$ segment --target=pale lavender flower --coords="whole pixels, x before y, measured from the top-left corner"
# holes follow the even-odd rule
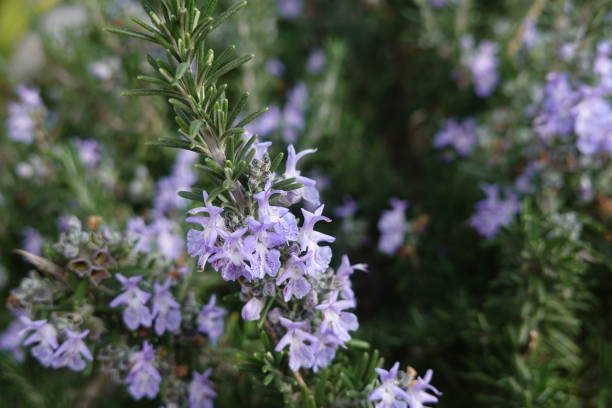
[[[216,345],[219,337],[223,334],[224,328],[224,317],[228,312],[222,307],[216,305],[216,295],[212,294],[208,304],[203,306],[197,318],[198,331],[207,334],[212,344]]]
[[[127,306],[123,312],[123,321],[130,330],[135,330],[141,325],[146,327],[150,327],[152,322],[152,316],[146,304],[152,295],[145,292],[137,286],[142,279],[141,275],[128,278],[119,273],[114,275],[118,281],[122,284],[124,292],[118,296],[110,303],[110,307],[115,308],[122,305]]]
[[[210,256],[214,254],[216,250],[216,242],[220,234],[225,231],[224,219],[220,216],[224,209],[212,205],[208,200],[208,193],[203,191],[203,199],[205,206],[192,209],[188,213],[192,215],[186,219],[187,222],[201,225],[202,229],[189,229],[187,237],[187,250],[190,256],[194,257],[198,257],[198,266],[203,269]],[[193,215],[202,213],[207,215]]]
[[[121,62],[118,58],[113,57],[91,63],[89,66],[89,73],[94,77],[98,79],[103,81],[107,81],[111,79],[117,73],[120,68]]]
[[[288,208],[279,206],[272,206],[269,201],[273,194],[283,194],[283,192],[279,190],[271,190],[271,183],[267,183],[263,191],[255,194],[252,196],[258,201],[258,213],[259,219],[263,222],[272,224],[274,227],[274,231],[284,238],[285,242],[298,240],[298,230],[297,221],[294,215],[290,212]]]
[[[298,183],[302,183],[305,187],[289,192],[289,195],[291,204],[295,204],[302,198],[313,206],[319,206],[320,204],[319,193],[315,187],[316,183],[315,180],[302,176],[300,171],[296,167],[299,160],[308,154],[315,153],[317,149],[306,149],[297,154],[293,145],[289,145],[285,173],[283,174],[283,178],[296,178]]]
[[[130,369],[124,383],[129,385],[128,389],[130,393],[135,400],[139,400],[145,397],[152,399],[156,397],[159,392],[159,385],[162,379],[160,374],[155,365],[155,349],[145,340],[141,351],[134,354],[130,359]]]
[[[439,148],[450,146],[454,147],[461,156],[466,156],[470,154],[478,142],[478,131],[475,119],[468,118],[462,121],[454,119],[448,119],[441,130],[436,134],[433,140],[434,147]]]
[[[528,49],[533,48],[537,43],[539,38],[537,29],[536,22],[533,18],[527,18],[523,24],[523,31],[521,40],[524,46]]]
[[[612,91],[612,42],[608,41],[604,41],[597,44],[597,49],[596,58],[594,64],[594,70],[596,74],[600,77],[601,86],[609,91]]]
[[[314,275],[324,271],[328,267],[331,260],[331,251],[329,247],[323,247],[319,246],[319,242],[327,242],[331,243],[335,241],[335,238],[329,235],[314,231],[314,226],[318,221],[330,222],[330,219],[322,215],[324,205],[320,205],[313,214],[305,209],[301,209],[304,219],[302,227],[300,230],[298,240],[302,251],[307,251],[309,255],[308,259],[309,273]]]
[[[408,401],[410,408],[429,408],[424,404],[437,403],[439,399],[436,397],[442,395],[437,389],[430,384],[433,373],[431,369],[426,371],[425,378],[417,377],[416,383],[409,388],[407,392],[409,396]]]
[[[578,103],[574,109],[576,117],[574,125],[574,129],[577,136],[577,148],[583,154],[588,156],[600,153],[605,153],[612,154],[612,109],[609,102],[596,92],[588,91],[587,95]]]
[[[280,267],[280,252],[273,247],[286,243],[286,238],[280,234],[267,230],[275,225],[268,222],[260,222],[251,218],[246,221],[252,233],[252,234],[245,239],[244,244],[244,249],[249,256],[250,264],[248,268],[251,276],[254,278],[260,279],[267,275],[275,277]]]
[[[375,369],[380,378],[381,385],[372,391],[367,399],[370,401],[377,401],[376,408],[407,408],[407,403],[411,398],[409,394],[398,385],[398,376],[399,362],[396,362],[389,371],[379,368]]]
[[[469,221],[470,225],[481,235],[488,238],[493,237],[502,226],[507,226],[511,224],[515,216],[520,211],[520,206],[517,195],[512,192],[506,192],[506,199],[500,198],[501,189],[495,185],[482,185],[482,189],[486,196],[486,198],[476,204],[476,211]]]
[[[73,331],[69,329],[65,329],[66,340],[62,344],[55,352],[54,359],[52,364],[54,368],[67,367],[74,371],[81,371],[86,368],[86,363],[83,358],[93,362],[93,357],[87,346],[82,340],[89,334],[89,330],[85,330],[80,333]]]
[[[355,314],[343,311],[346,309],[355,307],[353,300],[338,300],[338,290],[330,293],[329,298],[315,308],[323,313],[323,319],[320,324],[320,331],[324,333],[330,333],[337,337],[342,342],[348,342],[351,338],[349,331],[357,330],[359,326],[357,318]]]
[[[81,161],[87,168],[92,169],[96,168],[100,161],[102,150],[101,145],[97,141],[90,139],[78,139],[74,141],[78,154]]]
[[[163,284],[155,283],[154,286],[154,294],[152,300],[152,315],[155,320],[154,328],[156,333],[161,336],[165,331],[174,332],[179,328],[181,321],[180,305],[175,299],[170,290],[171,282],[172,284],[171,278],[167,278]]]
[[[264,306],[264,302],[262,298],[257,297],[253,297],[242,307],[241,314],[242,318],[246,321],[252,321],[260,319],[261,312]]]
[[[276,58],[273,58],[266,61],[265,66],[266,71],[272,75],[277,76],[282,76],[285,71],[285,67],[284,63],[280,60]]]
[[[494,42],[488,41],[482,41],[475,50],[471,38],[465,38],[462,42],[463,54],[462,59],[463,63],[471,72],[476,94],[480,97],[485,98],[491,95],[495,89],[499,80],[498,71],[498,61],[497,57],[498,47]]]
[[[325,54],[323,50],[319,48],[317,48],[310,53],[307,60],[306,67],[308,72],[314,74],[319,73],[324,67],[326,63],[326,58]]]
[[[36,343],[38,344],[31,349],[32,355],[44,366],[49,367],[53,364],[55,350],[58,348],[57,331],[53,325],[44,320],[33,321],[26,316],[19,316],[23,327],[19,335],[22,336],[27,333],[33,331],[25,340],[23,344],[26,346]]]
[[[10,352],[17,361],[21,362],[24,360],[25,356],[24,352],[21,346],[25,336],[24,330],[27,326],[19,319],[14,319],[4,331],[0,335],[0,350]]]
[[[567,73],[560,73],[552,72],[547,75],[547,82],[545,90],[545,98],[542,112],[536,117],[534,123],[536,131],[545,142],[551,141],[554,135],[565,135],[571,132],[574,122],[574,117],[573,108],[578,100],[579,94],[572,89]]]
[[[13,141],[25,143],[31,143],[34,138],[34,133],[37,126],[38,117],[44,112],[44,107],[38,89],[33,88],[29,88],[25,86],[17,86],[16,92],[20,100],[19,102],[13,102],[9,104],[8,109],[9,116],[6,124],[8,136]]]
[[[334,277],[334,287],[339,290],[341,298],[355,302],[355,296],[352,288],[352,284],[350,279],[353,273],[357,270],[367,272],[368,268],[368,264],[357,264],[351,265],[347,255],[343,255],[342,258],[340,268],[339,266]]]
[[[394,198],[390,199],[391,209],[383,211],[382,215],[378,222],[378,229],[381,234],[378,245],[379,250],[385,254],[392,255],[396,250],[402,246],[405,240],[405,235],[409,228],[409,224],[405,217],[405,212],[408,206],[408,202]]]
[[[163,217],[157,217],[148,228],[150,238],[154,239],[159,252],[165,257],[170,260],[176,260],[182,256],[184,249],[184,243],[182,237],[174,232],[180,229],[179,225],[173,220]]]
[[[349,197],[345,197],[343,204],[337,207],[333,210],[333,214],[337,217],[345,219],[353,217],[357,211],[359,206],[357,201]]]
[[[248,248],[245,248],[243,237],[248,228],[241,228],[231,233],[223,232],[220,234],[224,240],[223,245],[216,251],[214,255],[210,257],[210,261],[213,267],[216,271],[221,271],[222,278],[227,281],[234,281],[242,277],[249,281],[255,277],[251,274],[251,268],[250,264],[251,258],[251,254]]]
[[[24,250],[31,253],[35,255],[41,255],[44,241],[42,236],[38,230],[32,227],[28,227],[23,230],[23,234],[24,238],[22,244]]]
[[[312,369],[315,373],[321,369],[329,365],[334,358],[338,347],[343,346],[343,342],[336,336],[330,333],[323,333],[317,332],[317,340],[314,346],[314,359]]]
[[[316,347],[317,337],[307,332],[308,323],[304,321],[299,322],[295,322],[280,316],[280,322],[287,330],[286,334],[282,337],[275,348],[276,352],[285,349],[288,345],[289,349],[289,365],[292,371],[297,371],[301,367],[308,368],[312,367],[314,360],[314,352]]]
[[[291,19],[298,17],[302,13],[303,5],[302,0],[277,0],[277,4],[278,6],[279,12],[282,16],[286,18]]]
[[[296,255],[292,254],[275,283],[280,286],[282,284],[286,281],[288,281],[283,290],[284,299],[286,303],[293,297],[300,299],[307,295],[311,289],[311,285],[305,277],[308,273],[308,268],[304,262],[309,255],[300,258]]]
[[[193,378],[189,386],[189,408],[213,408],[215,399],[217,395],[213,388],[213,383],[210,378],[213,369],[209,368],[201,374],[195,371],[193,373]]]

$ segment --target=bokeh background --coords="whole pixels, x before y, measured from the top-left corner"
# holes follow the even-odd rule
[[[610,41],[611,1],[479,0],[253,0],[212,38],[216,45],[236,44],[239,53],[255,53],[255,59],[230,76],[230,88],[250,91],[250,109],[271,106],[271,113],[252,130],[275,142],[272,151],[284,151],[288,143],[319,150],[304,162],[304,172],[317,180],[327,211],[334,219],[325,231],[337,237],[334,253],[348,253],[353,262],[369,263],[369,272],[355,275],[360,329],[357,336],[379,349],[387,367],[397,360],[422,372],[432,367],[435,385],[444,393],[439,407],[612,407],[612,332],[610,327],[612,178],[609,152],[594,156],[586,163],[571,137],[554,144],[542,144],[533,124],[549,71],[569,72],[573,80],[594,84],[593,59],[599,43]],[[0,291],[5,299],[31,267],[11,250],[37,244],[32,234],[53,241],[57,235],[57,222],[63,215],[100,216],[108,223],[121,227],[131,216],[148,214],[158,181],[172,172],[176,154],[145,143],[175,133],[172,117],[162,99],[122,98],[121,90],[140,86],[136,79],[146,61],[147,45],[103,31],[104,26],[128,26],[127,15],[143,15],[137,0],[3,0],[0,4],[0,117],[7,122],[18,84],[39,89],[44,106],[37,114],[34,142],[24,144],[11,139],[5,125],[0,127]],[[87,403],[94,406],[135,406],[119,388],[109,395],[82,395],[87,379],[79,375],[42,369],[30,358],[19,364],[7,353],[0,355],[0,406],[53,407]],[[483,195],[482,182],[509,186],[533,160],[544,164],[532,190],[521,195],[522,211],[492,238],[482,237],[468,222]],[[466,62],[466,39],[494,42],[498,84],[485,98],[473,91],[476,78]],[[475,118],[479,127],[479,147],[467,155],[434,147],[432,141],[448,118]],[[410,202],[406,215],[410,227],[401,246],[391,254],[380,253],[378,221],[393,196]],[[567,59],[561,51],[565,44],[574,44],[576,56]],[[232,290],[214,279],[206,284],[223,293]],[[0,308],[0,328],[9,323],[9,311]],[[592,185],[592,197],[583,197],[585,176]]]

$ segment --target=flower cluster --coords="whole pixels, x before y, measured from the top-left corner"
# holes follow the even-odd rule
[[[28,252],[21,253],[47,275],[41,276],[35,273],[22,280],[19,286],[12,290],[7,302],[15,318],[0,338],[0,349],[11,352],[19,360],[24,359],[24,349],[28,348],[31,355],[46,367],[57,369],[64,367],[81,373],[94,360],[100,361],[102,369],[118,382],[125,384],[134,399],[161,397],[168,404],[173,397],[188,401],[190,407],[212,406],[215,395],[210,378],[210,368],[203,375],[194,370],[192,380],[176,376],[177,367],[197,366],[196,362],[183,361],[178,357],[184,348],[193,348],[188,354],[201,352],[205,334],[212,346],[216,345],[224,330],[225,309],[216,305],[214,294],[207,305],[200,304],[194,291],[188,288],[179,293],[178,286],[190,275],[174,266],[143,262],[133,249],[135,243],[131,234],[112,230],[98,222],[88,222],[91,230],[84,230],[78,218],[65,216],[61,223],[63,231],[58,242],[53,245],[55,258],[45,259]],[[175,349],[156,352],[163,337],[175,344]],[[162,393],[163,383],[167,388],[174,384],[183,392]],[[108,312],[121,314],[123,322],[108,316]],[[139,336],[127,336],[127,332],[136,332]]]
[[[302,222],[286,207],[303,199],[312,204],[318,204],[319,199],[314,180],[302,177],[296,167],[299,159],[313,150],[296,153],[293,146],[289,146],[289,152],[283,179],[295,178],[304,186],[289,192],[273,189],[275,175],[269,174],[263,177],[252,196],[252,214],[237,213],[212,204],[207,193],[203,195],[204,206],[190,210],[187,221],[198,226],[188,231],[187,248],[190,255],[197,258],[200,269],[209,264],[225,281],[238,281],[242,287],[241,295],[245,303],[241,316],[246,320],[268,319],[273,325],[274,334],[286,332],[275,347],[278,351],[289,348],[289,367],[295,371],[302,367],[316,371],[325,366],[333,359],[337,348],[344,345],[351,337],[349,332],[358,329],[357,316],[345,310],[356,306],[348,277],[357,269],[366,270],[364,265],[351,266],[346,257],[336,274],[329,267],[332,256],[331,248],[323,244],[334,242],[335,238],[315,230],[316,223],[330,221],[323,213],[324,206],[320,205],[312,212],[302,208]],[[266,317],[261,315],[268,302],[277,304]],[[264,161],[268,153],[263,153]]]
[[[8,107],[9,115],[7,122],[7,132],[10,139],[17,142],[30,143],[34,140],[36,131],[46,114],[46,110],[39,93],[38,89],[20,86],[15,89],[20,101],[10,103]]]
[[[375,369],[379,375],[381,385],[371,392],[368,399],[376,402],[376,408],[427,408],[425,404],[429,404],[438,402],[438,398],[441,394],[437,389],[430,384],[433,373],[431,369],[427,371],[424,378],[418,377],[415,379],[413,374],[398,372],[399,368],[399,362],[396,362],[390,370],[385,370],[381,368]],[[409,371],[415,372],[409,367]]]

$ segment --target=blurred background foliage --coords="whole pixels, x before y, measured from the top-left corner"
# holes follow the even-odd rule
[[[370,273],[355,275],[360,327],[359,337],[379,349],[387,367],[397,360],[423,371],[433,367],[435,386],[444,392],[439,407],[612,407],[612,333],[610,329],[610,223],[611,177],[602,175],[600,199],[585,205],[575,201],[575,174],[562,170],[560,188],[540,187],[524,201],[520,217],[493,240],[484,240],[466,223],[482,195],[478,186],[483,182],[505,181],[526,163],[521,151],[488,149],[467,160],[444,160],[430,143],[445,117],[480,117],[501,140],[519,140],[531,126],[519,114],[534,96],[530,93],[558,63],[545,46],[528,56],[514,45],[523,20],[537,8],[543,36],[561,35],[554,28],[568,2],[537,0],[458,1],[433,9],[427,0],[305,0],[298,17],[282,16],[273,0],[251,0],[249,6],[212,39],[221,45],[236,44],[240,53],[254,53],[257,58],[231,77],[236,86],[250,91],[252,108],[288,105],[291,92],[303,83],[307,90],[304,118],[294,142],[299,149],[316,147],[320,150],[306,162],[306,173],[318,179],[329,214],[351,196],[359,206],[353,220],[337,220],[326,228],[338,238],[334,248],[348,253],[352,261],[369,263]],[[145,146],[147,142],[173,133],[172,119],[161,99],[128,99],[118,95],[122,89],[138,87],[135,79],[149,50],[141,43],[104,33],[103,26],[128,24],[126,15],[139,13],[138,3],[127,0],[73,1],[4,0],[0,5],[0,102],[15,100],[14,87],[21,82],[39,88],[48,111],[44,124],[44,137],[29,146],[10,142],[3,135],[0,153],[0,253],[4,296],[30,268],[10,251],[22,245],[24,227],[34,227],[46,237],[55,238],[57,217],[69,213],[85,219],[94,213],[113,225],[122,225],[129,216],[147,214],[156,181],[170,172],[174,153]],[[86,381],[75,375],[45,371],[29,360],[20,366],[3,354],[0,358],[0,406],[75,406]],[[461,37],[468,33],[479,39],[486,38],[499,42],[501,90],[486,99],[477,97],[458,72]],[[377,252],[377,220],[392,196],[410,201],[409,218],[423,221],[423,231],[392,257]],[[583,30],[585,38],[610,38],[610,1],[573,2],[571,29]],[[84,166],[72,141],[91,138],[103,145],[103,161],[93,170]],[[580,239],[559,232],[558,214],[574,212],[582,224]],[[287,139],[282,128],[268,133],[276,151],[284,150]],[[320,49],[326,58],[320,70],[308,70],[309,55]],[[132,406],[127,395],[112,394],[118,405]],[[24,179],[16,168],[27,161],[32,174]],[[93,402],[98,385],[90,383],[84,390]],[[282,62],[281,74],[269,68],[272,58]],[[608,159],[598,169],[609,174]],[[496,129],[500,115],[509,117]],[[100,61],[104,72],[94,72]]]

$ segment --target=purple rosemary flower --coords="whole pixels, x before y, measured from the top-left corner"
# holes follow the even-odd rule
[[[276,58],[272,58],[272,59],[267,60],[265,64],[265,70],[272,75],[277,76],[281,76],[283,75],[285,71],[285,67],[284,63],[280,60]]]
[[[329,333],[335,336],[343,343],[349,341],[351,338],[349,331],[357,330],[359,326],[357,318],[355,314],[343,311],[346,309],[355,307],[355,303],[351,300],[338,300],[338,290],[330,293],[329,298],[317,306],[316,309],[321,311],[323,315],[323,319],[320,325],[320,331],[323,333]]]
[[[466,156],[470,154],[478,142],[478,137],[476,121],[473,119],[469,118],[462,121],[454,119],[448,119],[441,130],[436,134],[433,140],[434,147],[439,148],[450,146],[454,147],[461,156]]]
[[[314,357],[312,368],[315,373],[321,369],[329,365],[334,358],[338,347],[344,345],[342,341],[336,336],[331,333],[319,333],[317,335],[317,341],[315,342]]]
[[[527,18],[524,22],[522,27],[523,31],[521,40],[524,46],[528,49],[532,49],[538,42],[539,38],[537,29],[536,22],[533,18]]]
[[[343,255],[342,258],[340,267],[336,271],[334,279],[334,286],[340,293],[341,298],[355,302],[355,296],[352,288],[352,284],[350,279],[353,273],[357,270],[367,272],[368,268],[368,264],[359,264],[351,265],[347,255]]]
[[[307,295],[311,289],[311,285],[305,277],[308,273],[307,267],[304,261],[309,255],[300,258],[296,255],[292,254],[275,283],[279,286],[288,280],[283,290],[284,299],[286,303],[293,297],[300,299]]]
[[[76,148],[80,159],[84,166],[90,169],[93,169],[97,167],[100,161],[102,148],[100,144],[96,141],[92,139],[76,139],[74,142]]]
[[[233,281],[238,280],[241,276],[249,281],[255,278],[251,273],[252,268],[250,264],[251,258],[251,254],[244,244],[243,235],[247,232],[247,228],[241,228],[231,233],[223,232],[220,234],[224,240],[223,244],[210,259],[211,264],[216,271],[221,271],[222,278],[227,281]]]
[[[594,64],[594,70],[597,75],[599,75],[601,83],[601,86],[609,91],[612,91],[612,42],[608,41],[602,41],[597,46],[596,58]]]
[[[0,350],[6,351],[12,353],[14,359],[20,362],[24,360],[25,356],[21,345],[25,336],[24,330],[27,326],[19,319],[14,319],[4,331],[0,335]]]
[[[18,86],[15,91],[20,100],[19,102],[13,102],[9,104],[8,109],[9,116],[6,124],[8,136],[13,141],[25,143],[32,143],[37,125],[40,118],[36,118],[44,112],[44,107],[38,89],[33,88],[29,88],[25,86]]]
[[[522,172],[519,177],[515,180],[514,187],[517,192],[524,194],[533,192],[535,188],[533,184],[533,179],[539,170],[540,171],[544,165],[539,161],[530,161],[527,165]]]
[[[505,200],[500,198],[500,188],[495,185],[482,185],[482,189],[486,196],[486,198],[476,204],[476,211],[469,221],[470,225],[481,235],[487,238],[493,237],[502,226],[507,226],[511,224],[515,216],[520,211],[520,206],[517,195],[512,192],[507,192]]]
[[[358,202],[350,197],[345,197],[343,204],[333,209],[333,213],[335,216],[343,219],[352,218],[358,210],[359,206]]]
[[[220,234],[225,231],[224,221],[221,215],[223,209],[215,206],[208,202],[208,193],[203,191],[203,200],[206,206],[192,209],[188,213],[192,215],[203,213],[207,215],[200,215],[188,217],[186,221],[190,223],[199,224],[202,228],[201,230],[197,229],[189,229],[187,237],[187,250],[190,256],[194,257],[198,257],[198,267],[204,268],[210,256],[214,254],[216,250],[216,242]]]
[[[302,12],[303,5],[301,0],[277,0],[278,9],[281,16],[286,18],[291,19],[298,17]]]
[[[314,231],[314,226],[318,221],[330,222],[330,219],[322,215],[324,205],[320,205],[313,214],[305,209],[301,209],[304,221],[300,231],[298,241],[302,251],[307,251],[309,255],[308,259],[309,274],[314,275],[322,272],[327,269],[331,260],[331,248],[318,246],[320,242],[327,242],[331,243],[335,241],[335,238],[329,235]]]
[[[216,345],[219,337],[223,334],[224,328],[224,317],[228,312],[222,307],[216,305],[216,295],[212,294],[208,304],[203,306],[197,318],[198,331],[207,334],[212,344]]]
[[[259,320],[261,315],[261,312],[264,306],[264,302],[262,298],[253,297],[242,307],[241,314],[242,318],[246,321],[250,321]]]
[[[159,392],[159,385],[162,379],[159,372],[155,366],[155,349],[145,340],[141,351],[134,354],[130,359],[130,369],[124,382],[130,386],[128,388],[130,393],[135,400],[139,400],[145,397],[153,400]]]
[[[21,336],[32,331],[23,343],[26,347],[36,342],[38,344],[30,350],[32,354],[43,366],[50,367],[53,363],[55,350],[58,348],[57,331],[53,325],[44,320],[33,321],[26,316],[19,316],[23,327],[19,335]]]
[[[189,386],[189,408],[213,408],[214,400],[217,395],[213,388],[213,383],[210,377],[213,369],[209,368],[201,374],[195,371],[193,373],[193,378]]]
[[[545,89],[545,98],[542,112],[535,119],[534,123],[536,131],[543,141],[548,142],[556,135],[566,135],[570,133],[572,129],[574,121],[574,114],[572,110],[578,99],[578,93],[572,90],[570,82],[567,73],[560,73],[552,72],[547,75],[547,83]]]
[[[183,239],[175,231],[179,230],[178,224],[174,221],[168,218],[160,217],[155,219],[149,227],[151,237],[154,238],[158,249],[161,254],[168,259],[173,260],[180,258],[183,253],[184,247]]]
[[[280,322],[287,330],[286,334],[279,341],[275,349],[276,351],[280,351],[289,346],[289,365],[292,371],[298,371],[300,367],[309,368],[314,364],[314,351],[316,347],[317,337],[307,332],[308,323],[304,321],[300,322],[295,322],[280,316]]]
[[[43,246],[43,237],[37,229],[30,227],[28,227],[23,230],[23,234],[24,238],[22,243],[23,249],[35,255],[41,255]]]
[[[495,89],[499,80],[498,71],[498,61],[497,57],[498,47],[494,42],[488,41],[483,41],[479,44],[477,49],[474,49],[472,38],[467,37],[461,41],[464,54],[462,58],[464,64],[471,72],[476,94],[481,98],[485,98],[491,95]]]
[[[325,54],[323,50],[318,48],[312,51],[309,55],[306,65],[307,71],[312,74],[316,74],[320,72],[324,67],[326,63],[326,58]]]
[[[612,154],[612,109],[609,102],[595,91],[588,90],[586,95],[576,106],[574,110],[576,117],[574,127],[575,132],[577,135],[577,148],[583,154],[588,156],[600,153],[605,153]]]
[[[442,394],[434,387],[430,383],[433,373],[431,369],[426,371],[425,378],[417,377],[415,384],[408,389],[408,396],[409,394],[408,403],[411,408],[427,408],[425,404],[435,403],[439,402],[437,396]],[[434,395],[430,394],[429,392],[433,393]]]
[[[405,212],[408,206],[408,202],[394,198],[389,200],[392,209],[383,211],[382,215],[378,222],[378,229],[381,234],[378,245],[379,250],[385,254],[392,255],[399,248],[403,245],[405,239],[405,235],[409,228],[409,224],[406,220],[405,216]]]
[[[146,327],[150,327],[152,322],[152,316],[146,304],[152,295],[138,288],[138,284],[142,279],[141,275],[128,278],[119,273],[114,275],[118,281],[122,284],[124,292],[115,298],[109,305],[113,308],[123,305],[127,306],[123,312],[123,321],[130,330],[135,330],[141,325]]]
[[[248,268],[250,274],[253,278],[262,279],[265,275],[276,276],[280,267],[280,252],[273,247],[286,243],[285,237],[273,231],[268,231],[273,225],[272,223],[260,222],[251,218],[246,221],[252,234],[245,239],[244,244],[244,249],[249,256],[250,264]]]
[[[174,332],[179,328],[181,321],[180,305],[175,299],[170,290],[171,282],[172,284],[171,278],[167,278],[163,284],[155,283],[154,286],[154,294],[152,300],[152,316],[156,319],[154,327],[157,334],[161,336],[165,331]]]
[[[315,180],[301,176],[301,172],[296,169],[297,162],[307,154],[315,153],[317,149],[306,149],[297,154],[293,145],[288,145],[288,154],[286,164],[286,169],[283,178],[296,178],[297,182],[303,184],[305,187],[289,192],[290,202],[291,204],[295,204],[302,198],[313,206],[317,207],[320,205],[319,194],[315,186],[316,182]]]
[[[381,385],[372,391],[368,398],[369,401],[377,401],[376,408],[407,408],[407,403],[412,397],[398,385],[398,376],[399,362],[396,362],[390,370],[388,371],[381,368],[375,368],[380,378]]]
[[[258,218],[267,224],[272,224],[277,235],[283,238],[285,242],[294,241],[298,239],[298,230],[297,221],[294,215],[286,207],[272,206],[269,201],[273,194],[282,194],[283,192],[279,190],[272,190],[269,182],[262,191],[253,195],[253,197],[258,201]]]
[[[83,358],[93,362],[93,357],[87,346],[82,340],[89,334],[89,330],[85,330],[80,333],[67,329],[65,329],[66,340],[62,344],[55,352],[54,359],[52,364],[54,368],[67,367],[74,371],[81,371],[86,368],[86,363]]]

